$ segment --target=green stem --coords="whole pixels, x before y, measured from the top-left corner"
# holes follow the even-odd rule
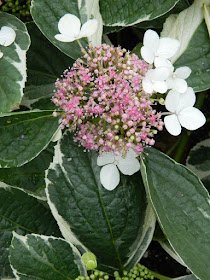
[[[152,275],[156,278],[160,280],[172,280],[172,278],[162,275],[156,272],[152,271],[148,269],[148,271],[150,271]]]
[[[181,137],[180,141],[178,142],[180,143],[177,150],[175,155],[174,158],[175,161],[180,162],[182,158],[185,148],[186,144],[187,145],[189,138],[189,137],[191,134],[191,132],[186,132],[188,133],[184,133]]]
[[[168,156],[171,155],[172,152],[176,149],[180,142],[180,138],[179,137],[178,141],[177,141],[170,147],[166,153]]]

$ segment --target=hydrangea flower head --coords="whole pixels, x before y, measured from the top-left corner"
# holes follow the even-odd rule
[[[65,71],[62,79],[56,81],[56,87],[57,89],[52,100],[63,112],[60,120],[62,129],[66,127],[75,133],[74,139],[87,150],[95,150],[101,152],[113,152],[116,156],[120,155],[125,156],[128,150],[132,148],[138,155],[143,151],[144,147],[153,145],[155,142],[153,138],[157,130],[162,130],[164,124],[160,117],[160,113],[157,113],[153,107],[155,103],[151,93],[146,93],[142,87],[142,81],[148,71],[151,67],[147,63],[136,56],[119,47],[115,47],[104,44],[93,48],[90,44],[87,52],[82,48],[84,54],[82,58],[77,59],[72,68]]]

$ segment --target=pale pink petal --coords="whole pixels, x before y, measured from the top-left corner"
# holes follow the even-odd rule
[[[180,42],[178,40],[170,38],[161,38],[159,42],[159,46],[157,52],[157,56],[159,56],[167,59],[172,57],[177,51],[180,45]]]
[[[165,106],[167,110],[173,113],[176,112],[177,109],[179,105],[180,99],[180,94],[174,90],[170,90],[166,97],[165,102]]]
[[[76,39],[78,36],[80,31],[81,23],[78,17],[72,14],[66,14],[59,20],[58,25],[58,29],[60,33],[67,36],[71,38],[73,37]]]
[[[168,90],[167,83],[163,81],[155,81],[153,84],[153,88],[156,92],[163,93],[164,93]]]
[[[151,80],[160,81],[166,80],[169,76],[171,72],[171,69],[167,67],[157,67],[159,68],[155,68],[154,71],[152,68],[153,72],[150,72],[152,73],[152,77],[151,77],[151,73],[150,75],[150,78],[152,78],[153,79]]]
[[[170,134],[174,136],[176,136],[180,134],[181,132],[181,126],[176,115],[174,114],[167,116],[164,118],[164,121],[165,127]]]
[[[205,124],[206,120],[206,119],[202,112],[196,108],[192,107],[189,107],[179,112],[178,117],[180,124],[184,127],[189,130],[195,130],[199,128]]]
[[[100,172],[100,179],[101,183],[104,187],[106,189],[110,191],[116,188],[120,181],[120,176],[119,171],[116,166],[115,164],[110,164],[103,166]]]
[[[152,64],[154,61],[154,52],[148,47],[143,46],[141,49],[141,55],[142,57],[147,63]]]
[[[173,68],[173,66],[171,62],[167,59],[160,57],[155,57],[154,62],[155,67],[169,67]]]
[[[76,39],[77,38],[68,36],[61,34],[57,34],[53,37],[59,41],[64,42],[72,42],[76,40]]]
[[[179,92],[179,93],[183,93],[186,92],[186,91],[188,87],[187,88],[187,83],[184,79],[176,78],[175,77],[174,82],[173,89]]]
[[[159,43],[159,35],[154,31],[150,29],[146,31],[144,35],[143,42],[144,46],[149,48],[154,52],[158,49]]]
[[[144,78],[146,79],[143,79],[142,84],[143,90],[147,93],[152,93],[153,91],[153,86],[152,82],[148,79]]]
[[[191,72],[192,72],[190,68],[186,66],[182,67],[176,69],[175,73],[177,77],[177,78],[186,79],[190,76]]]
[[[3,26],[0,31],[0,45],[2,45],[6,47],[11,45],[15,40],[16,36],[16,32],[11,28],[6,26]]]
[[[114,156],[113,152],[103,152],[102,154],[97,157],[97,165],[100,166],[101,166],[115,162],[114,161]]]
[[[98,26],[98,23],[96,19],[92,19],[90,20],[89,20],[83,24],[81,30],[79,34],[79,38],[92,36],[97,30]]]
[[[188,87],[186,92],[185,92],[181,94],[180,93],[179,104],[177,108],[177,111],[181,111],[183,109],[187,107],[193,107],[195,103],[196,99],[196,96],[192,88],[190,87]]]
[[[126,155],[126,157],[125,158],[121,157],[115,157],[118,163],[117,164],[118,167],[121,172],[125,175],[132,175],[138,171],[140,170],[140,164],[138,160],[132,155]]]

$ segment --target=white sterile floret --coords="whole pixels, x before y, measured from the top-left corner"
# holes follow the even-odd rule
[[[56,39],[62,42],[72,42],[83,37],[88,37],[94,34],[97,30],[98,24],[96,19],[91,19],[89,20],[81,26],[81,23],[78,17],[72,14],[66,14],[59,20],[58,25],[58,29],[61,34],[54,35]]]
[[[5,46],[5,47],[9,46],[14,42],[16,37],[16,33],[12,28],[5,26],[3,26],[0,31],[0,45]]]
[[[161,93],[165,93],[167,90],[168,89],[166,81],[168,78],[170,74],[170,68],[166,67],[157,67],[159,68],[151,69],[149,70],[144,78],[142,82],[143,90],[147,93],[153,93],[153,91]]]
[[[4,57],[3,56],[3,54],[0,50],[0,58]]]
[[[119,170],[125,175],[132,175],[138,171],[140,170],[140,164],[138,160],[135,158],[139,155],[137,155],[134,150],[130,149],[129,149],[125,158],[121,155],[117,156],[112,152],[103,152],[101,156],[100,154],[97,159],[97,165],[99,166],[103,166],[100,172],[100,179],[101,183],[104,187],[106,189],[110,191],[116,188],[120,181],[120,175]]]
[[[178,40],[170,38],[159,38],[159,35],[154,31],[149,29],[145,32],[143,40],[143,46],[141,49],[141,55],[144,60],[148,63],[150,64],[154,63],[156,67],[165,66],[169,66],[172,64],[171,63],[168,59],[172,57],[177,51],[179,47],[180,44]]]
[[[172,89],[178,91],[179,93],[183,93],[186,92],[187,88],[187,82],[184,80],[186,79],[190,76],[191,72],[191,70],[189,67],[185,66],[183,67],[177,68],[174,73],[174,67],[171,67],[171,73],[169,77],[166,82],[167,82],[168,89]]]
[[[193,89],[189,87],[186,92],[181,94],[173,90],[169,91],[169,92],[165,100],[165,105],[166,109],[172,113],[164,118],[164,123],[166,128],[170,134],[176,136],[180,134],[181,132],[181,126],[189,130],[195,130],[202,126],[203,126],[206,121],[205,117],[201,111],[196,108],[193,107],[195,103],[196,99],[195,93],[194,93]]]

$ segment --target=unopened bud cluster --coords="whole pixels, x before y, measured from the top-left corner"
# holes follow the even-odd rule
[[[85,276],[79,276],[74,280],[109,280],[109,276],[103,272],[101,271],[97,271],[97,270],[95,271],[88,276],[84,277]]]
[[[142,88],[142,81],[151,66],[143,60],[139,59],[137,55],[130,53],[124,49],[103,44],[93,48],[90,44],[87,52],[82,48],[83,57],[76,60],[72,68],[65,71],[62,79],[56,81],[56,91],[53,96],[52,100],[59,108],[63,112],[60,120],[62,130],[66,127],[75,133],[75,140],[87,150],[98,150],[101,152],[108,152],[113,151],[117,154],[121,153],[125,154],[128,149],[132,148],[139,154],[143,151],[144,147],[154,145],[155,142],[153,138],[157,131],[163,129],[163,124],[160,113],[157,113],[153,106],[155,102],[152,98],[151,94],[146,93]],[[53,114],[57,117],[57,111]]]
[[[30,16],[30,10],[31,0],[3,0],[1,1],[2,3],[2,11],[6,12],[11,13],[20,18],[25,18]]]
[[[123,276],[121,277],[118,272],[115,272],[114,275],[116,280],[142,280],[149,279],[153,280],[154,278],[154,276],[152,274],[145,266],[141,265],[136,265],[135,267],[128,272],[127,271],[123,271]]]

